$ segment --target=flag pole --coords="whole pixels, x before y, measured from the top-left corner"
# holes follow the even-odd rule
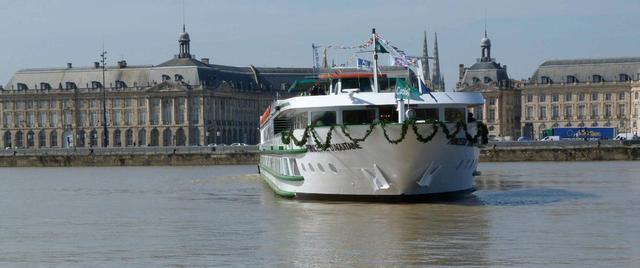
[[[378,66],[377,61],[378,57],[377,50],[376,44],[377,46],[377,38],[375,28],[373,28],[372,31],[372,35],[374,46],[373,56],[374,68],[373,81],[374,79],[374,86],[373,90],[375,94],[379,92],[378,87]]]

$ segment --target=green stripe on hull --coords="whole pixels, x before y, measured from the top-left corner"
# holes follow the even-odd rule
[[[279,174],[270,168],[260,164],[260,168],[273,176],[278,179],[290,181],[303,181],[305,177],[301,176],[292,176]]]
[[[268,175],[263,174],[264,179],[273,191],[278,195],[282,197],[288,198],[292,198],[296,196],[297,195],[293,192],[286,191],[282,190],[279,188],[273,183],[270,180],[267,176]]]

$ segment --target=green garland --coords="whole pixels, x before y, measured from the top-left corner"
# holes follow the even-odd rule
[[[413,131],[416,136],[418,141],[425,143],[430,142],[441,128],[446,138],[451,141],[458,138],[457,136],[462,130],[469,145],[482,144],[488,144],[488,129],[486,125],[481,122],[476,122],[477,132],[472,136],[468,131],[468,127],[466,123],[461,121],[456,122],[455,130],[451,133],[444,122],[434,121],[430,122],[433,130],[431,134],[424,136],[419,133],[416,120],[406,120],[402,125],[400,137],[396,139],[391,139],[388,134],[386,127],[389,122],[382,121],[371,123],[362,138],[353,138],[346,125],[343,124],[339,125],[342,132],[350,141],[356,144],[365,140],[373,131],[376,125],[380,125],[383,131],[383,135],[388,142],[393,144],[397,144],[403,141],[406,137],[409,125],[411,125]],[[285,130],[281,132],[281,140],[283,144],[290,144],[291,142],[295,145],[300,147],[306,145],[310,136],[317,147],[323,151],[328,149],[331,145],[331,141],[336,125],[332,125],[329,129],[328,133],[323,143],[315,129],[315,124],[306,126],[301,139],[297,139],[293,133],[293,130]]]

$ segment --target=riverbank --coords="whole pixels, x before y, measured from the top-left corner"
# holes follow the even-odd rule
[[[256,146],[221,146],[219,147],[146,147],[110,148],[91,148],[59,149],[53,148],[4,150],[0,152],[0,167],[41,167],[128,166],[193,166],[216,165],[256,165],[259,160],[259,154]],[[591,161],[640,160],[640,144],[631,142],[609,141],[560,141],[556,142],[508,142],[490,143],[480,151],[480,162],[510,162],[533,161]]]

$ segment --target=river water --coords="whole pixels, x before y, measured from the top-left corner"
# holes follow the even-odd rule
[[[32,267],[36,266],[91,267],[298,266],[329,267],[414,266],[509,267],[640,267],[640,162],[579,162],[549,163],[482,163],[479,168],[483,173],[476,181],[478,190],[475,197],[455,202],[432,204],[390,204],[303,202],[282,199],[275,196],[256,173],[256,166],[83,168],[0,168],[0,267]]]

